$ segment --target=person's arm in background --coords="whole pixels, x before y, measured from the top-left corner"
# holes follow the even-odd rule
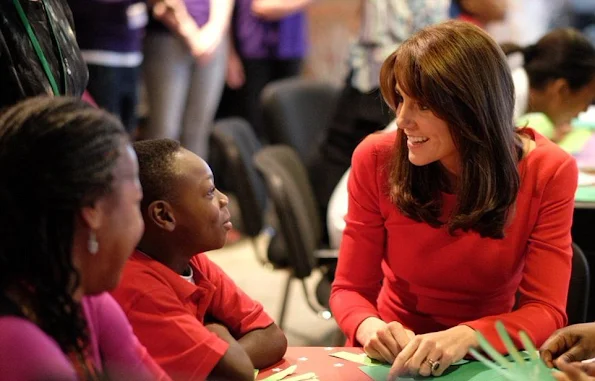
[[[199,33],[200,29],[194,20],[188,12],[183,0],[148,0],[148,4],[152,7],[152,12],[154,17],[161,22],[174,33],[182,38],[187,43]]]
[[[217,291],[213,297],[208,311],[209,317],[224,325],[237,340],[246,352],[255,367],[261,369],[272,365],[280,361],[286,352],[287,342],[285,335],[282,331],[265,312],[261,304],[255,301],[242,291],[222,269],[202,254],[199,254],[196,260],[200,261],[200,267],[206,276],[216,287]]]
[[[460,0],[459,3],[462,11],[469,14],[475,18],[480,22],[484,24],[495,21],[500,21],[505,18],[508,8],[508,0]]]
[[[302,10],[307,6],[317,0],[253,0],[251,9],[254,14],[263,19],[268,20],[277,20],[291,14]]]
[[[209,18],[207,22],[201,29],[198,40],[196,42],[195,49],[192,54],[202,62],[207,62],[228,35],[231,18],[235,0],[210,0],[210,9]]]
[[[228,50],[227,69],[226,74],[226,82],[228,87],[235,90],[240,88],[244,85],[245,81],[245,74],[243,64],[240,56],[235,46],[234,40],[232,34],[233,33],[228,33],[228,37],[229,41]]]
[[[541,346],[540,351],[541,357],[549,367],[554,367],[554,361],[559,360],[567,363],[581,361],[595,357],[595,323],[585,323],[572,325],[558,330]]]

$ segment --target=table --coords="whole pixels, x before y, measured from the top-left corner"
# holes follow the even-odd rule
[[[353,362],[329,356],[330,353],[342,351],[359,354],[363,353],[361,348],[321,347],[288,347],[286,354],[281,362],[267,369],[260,372],[257,377],[257,380],[261,380],[275,373],[272,369],[285,369],[290,366],[295,364],[298,366],[296,371],[293,376],[311,372],[315,372],[320,381],[370,381],[371,379],[362,372],[358,367],[362,365]]]
[[[369,381],[373,380],[360,369],[363,365],[350,361],[330,356],[331,353],[340,352],[347,352],[355,354],[363,354],[362,348],[322,347],[289,347],[283,360],[277,364],[260,372],[256,379],[262,380],[283,370],[293,365],[298,365],[295,373],[286,377],[287,379],[312,372],[316,374],[318,380],[323,381]],[[439,378],[435,381],[504,381],[505,379],[496,371],[491,370],[479,362],[465,360],[466,364],[451,367]],[[368,372],[375,373],[376,380],[384,380],[388,373],[388,367],[380,366],[365,367]],[[401,381],[433,380],[433,377],[401,377]]]

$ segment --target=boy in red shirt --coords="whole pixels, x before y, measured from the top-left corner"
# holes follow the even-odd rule
[[[242,292],[226,274],[203,254],[196,254],[220,248],[225,244],[227,233],[231,228],[227,197],[215,188],[212,172],[206,162],[173,140],[159,139],[134,143],[139,163],[139,177],[144,193],[141,208],[145,225],[145,232],[137,249],[126,264],[120,286],[112,293],[127,315],[135,333],[156,361],[175,380],[254,380],[253,368],[265,368],[277,362],[284,356],[287,344],[284,334],[264,311],[262,306]]]

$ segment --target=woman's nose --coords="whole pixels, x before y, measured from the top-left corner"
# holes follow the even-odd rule
[[[229,200],[227,196],[223,193],[218,190],[217,191],[219,194],[219,202],[222,208],[228,205],[229,204]]]

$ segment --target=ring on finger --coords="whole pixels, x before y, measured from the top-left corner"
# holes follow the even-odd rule
[[[440,366],[440,362],[438,360],[434,360],[428,359],[425,361],[429,364],[432,375],[433,374],[438,370]]]

